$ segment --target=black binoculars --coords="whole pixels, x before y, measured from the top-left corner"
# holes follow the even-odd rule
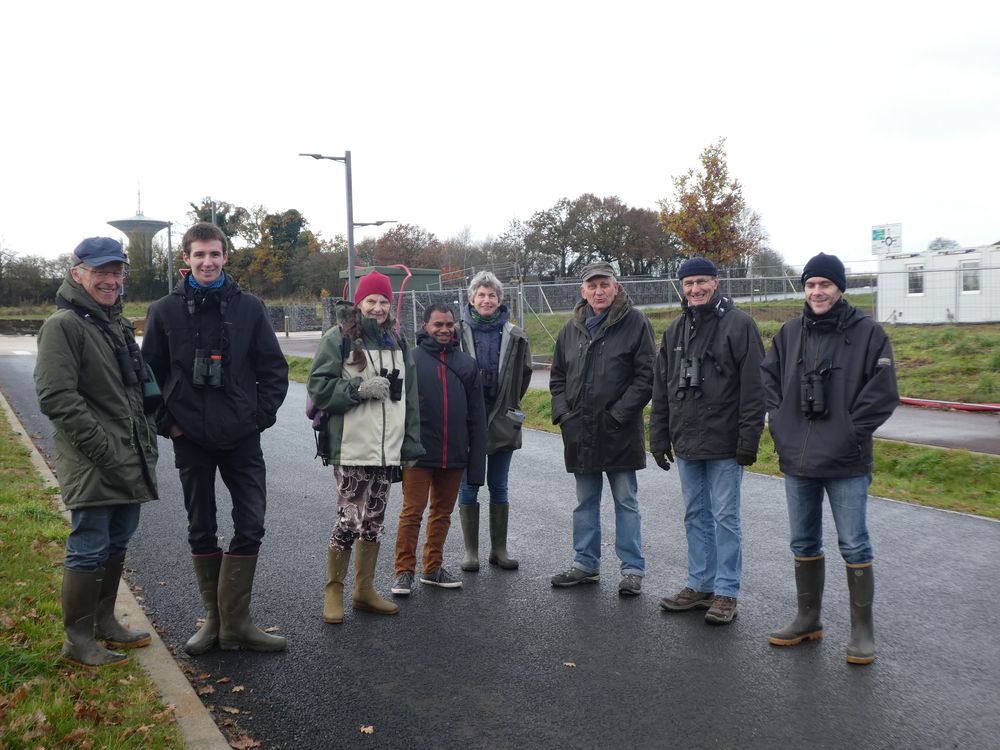
[[[389,382],[389,397],[391,401],[397,402],[401,400],[402,396],[402,380],[399,376],[400,372],[397,368],[390,371],[383,368],[378,372],[381,376],[386,378]]]
[[[684,397],[688,389],[693,389],[694,398],[698,398],[702,395],[701,390],[701,360],[689,357],[681,359],[679,370],[679,378],[677,388],[677,394],[680,398]]]
[[[221,388],[223,384],[222,379],[222,354],[221,350],[196,349],[193,367],[193,386],[200,388]]]
[[[159,403],[162,397],[161,391],[149,366],[145,363],[138,345],[133,341],[128,341],[125,345],[115,348],[115,354],[124,383],[128,386],[141,385],[145,413],[151,413]]]
[[[802,376],[800,382],[800,408],[803,415],[808,419],[818,419],[827,416],[827,400],[825,392],[826,377],[828,370],[808,372]]]

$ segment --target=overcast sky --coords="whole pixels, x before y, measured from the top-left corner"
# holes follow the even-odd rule
[[[355,222],[393,219],[422,226],[444,240],[468,227],[476,240],[501,234],[510,222],[587,192],[651,209],[673,194],[672,177],[698,165],[700,150],[724,136],[732,176],[741,181],[748,204],[761,215],[773,248],[797,265],[818,251],[834,252],[850,264],[871,258],[871,226],[901,222],[904,250],[917,252],[939,235],[972,246],[1000,241],[1000,6],[982,2],[837,3],[517,2],[133,2],[7,3],[0,12],[0,245],[17,252],[55,257],[92,235],[120,236],[104,222],[135,215],[140,184],[144,215],[187,226],[188,203],[208,196],[240,205],[299,210],[324,238],[346,233],[344,167],[297,156],[298,152],[353,153]],[[359,228],[357,240],[384,231]]]

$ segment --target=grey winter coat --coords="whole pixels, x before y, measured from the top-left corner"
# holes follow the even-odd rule
[[[144,413],[141,385],[125,385],[115,354],[100,328],[71,309],[60,309],[47,319],[39,332],[34,380],[41,410],[50,420],[54,428],[55,466],[64,504],[71,509],[104,505],[141,503],[158,497],[155,473],[158,449],[154,424]],[[101,307],[68,273],[56,296],[84,309],[96,319],[107,324],[116,346],[124,346],[128,338],[134,341],[134,327],[122,316],[121,303],[109,308]]]
[[[550,390],[552,397],[552,421],[561,427],[566,469],[572,473],[637,470],[645,467],[646,455],[642,413],[652,394],[655,348],[652,328],[644,313],[633,308],[625,289],[620,289],[608,312],[608,319],[593,337],[585,324],[588,303],[582,300],[576,305],[573,316],[561,329],[557,339],[550,375]]]
[[[520,411],[522,399],[529,388],[532,372],[530,351],[527,337],[522,329],[508,321],[504,325],[501,335],[499,372],[497,394],[493,406],[488,414],[487,455],[520,449],[522,443],[522,419],[512,412]],[[475,345],[472,331],[466,323],[468,316],[468,305],[463,312],[463,322],[459,339],[461,350],[475,358]]]

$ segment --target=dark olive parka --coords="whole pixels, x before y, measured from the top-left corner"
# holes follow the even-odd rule
[[[592,337],[585,324],[588,303],[583,299],[576,305],[573,316],[561,329],[557,339],[550,375],[553,423],[560,426],[563,438],[566,470],[572,473],[610,472],[643,469],[646,464],[643,410],[650,399],[653,385],[655,346],[652,327],[644,314],[633,307],[624,289],[620,288],[603,325]]]
[[[155,470],[158,452],[155,430],[151,419],[144,414],[141,386],[125,384],[115,354],[100,328],[71,309],[59,309],[43,325],[38,335],[37,356],[34,379],[40,407],[54,427],[55,466],[64,504],[70,509],[117,504],[141,503],[158,497]],[[107,325],[116,346],[125,346],[127,338],[134,340],[134,330],[130,321],[123,317],[120,303],[109,308],[101,306],[68,273],[56,296],[78,306]]]

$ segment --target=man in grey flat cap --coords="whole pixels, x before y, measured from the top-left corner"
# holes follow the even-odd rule
[[[601,549],[600,507],[604,473],[608,477],[615,506],[616,528],[616,552],[621,563],[620,595],[639,595],[646,565],[642,553],[636,470],[644,468],[646,458],[642,411],[651,397],[655,348],[652,328],[646,316],[632,305],[627,293],[620,287],[610,263],[598,262],[587,265],[581,273],[581,300],[558,335],[550,375],[553,423],[561,427],[567,471],[575,474],[577,506],[573,514],[574,561],[569,569],[552,577],[552,586],[565,587],[599,580]]]

